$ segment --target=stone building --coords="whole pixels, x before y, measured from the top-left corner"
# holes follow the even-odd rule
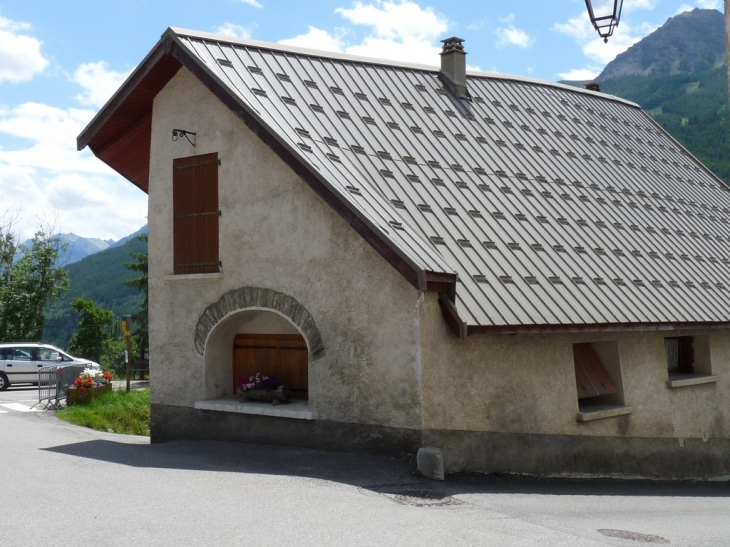
[[[79,150],[85,147],[149,195],[149,291],[153,443],[176,438],[219,439],[408,454],[425,445],[442,448],[447,471],[568,472],[698,478],[730,472],[730,253],[728,188],[634,104],[593,90],[496,74],[466,73],[462,40],[445,39],[440,68],[345,56],[169,28],[156,46],[78,138]],[[280,406],[238,400],[233,391],[236,378],[257,371],[277,376],[293,389],[295,401]]]

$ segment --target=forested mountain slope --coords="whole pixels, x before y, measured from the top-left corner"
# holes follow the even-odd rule
[[[730,123],[728,119],[728,90],[724,17],[718,10],[694,9],[671,18],[662,26],[610,62],[598,77],[602,91],[637,103],[676,139],[726,183],[730,185]],[[586,82],[568,82],[577,86]]]
[[[129,253],[147,253],[147,244],[135,238],[120,246],[107,249],[89,256],[67,267],[70,280],[70,288],[61,300],[50,305],[46,310],[46,326],[42,340],[65,349],[76,328],[78,317],[71,307],[73,300],[77,298],[92,299],[96,305],[112,311],[117,318],[137,312],[142,301],[142,297],[139,291],[124,284],[123,281],[137,277],[136,273],[127,269],[123,264],[135,262]]]

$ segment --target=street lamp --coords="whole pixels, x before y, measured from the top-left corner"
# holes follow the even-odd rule
[[[623,0],[585,0],[591,22],[598,33],[600,37],[604,38],[604,43],[613,33],[614,29],[618,26],[622,8]],[[612,4],[612,11],[608,11]]]

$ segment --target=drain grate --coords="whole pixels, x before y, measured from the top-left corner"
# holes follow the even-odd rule
[[[670,542],[664,538],[657,536],[622,530],[608,529],[599,529],[597,531],[606,536],[636,541],[644,543],[659,544],[670,544]]]
[[[453,506],[464,505],[464,502],[458,500],[450,496],[438,492],[426,490],[406,490],[404,491],[383,493],[381,494],[392,499],[399,504],[420,507],[430,507]]]

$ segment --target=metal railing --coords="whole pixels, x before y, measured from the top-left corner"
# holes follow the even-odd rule
[[[58,408],[62,400],[66,398],[68,388],[79,376],[86,369],[86,365],[68,365],[64,366],[53,366],[43,367],[39,369],[39,403],[45,403],[44,408]]]

